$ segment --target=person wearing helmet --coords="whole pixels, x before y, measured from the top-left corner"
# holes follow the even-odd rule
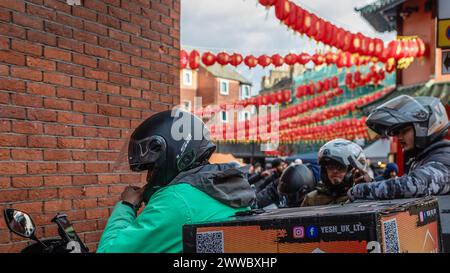
[[[354,170],[357,169],[365,170],[367,167],[367,163],[365,155],[361,147],[355,143],[344,139],[336,139],[327,143],[320,148],[318,154],[318,159],[321,169],[320,173],[321,181],[314,191],[306,195],[301,205],[302,207],[344,203],[348,201],[347,192],[353,185],[353,178]]]
[[[450,192],[450,141],[444,139],[450,126],[449,120],[444,106],[439,99],[431,97],[413,97],[402,95],[391,100],[376,108],[369,116],[365,124],[379,134],[397,137],[405,153],[411,156],[408,173],[404,176],[370,183],[364,183],[356,185],[348,191],[348,195],[351,200],[360,199],[378,200],[420,197],[431,195],[442,195]],[[368,182],[372,180],[362,173],[356,179],[364,182]]]
[[[310,164],[304,164],[300,163],[290,165],[283,173],[280,178],[277,188],[277,190],[280,195],[285,197],[286,203],[286,207],[299,207],[302,203],[306,195],[315,189],[319,179],[318,175],[314,174],[319,172],[316,165]]]
[[[257,208],[263,208],[269,205],[273,204],[277,204],[281,201],[280,196],[277,191],[278,182],[283,172],[286,168],[287,164],[282,158],[277,158],[272,161],[272,170],[267,170],[259,175],[259,180],[257,174],[249,178],[249,182],[254,185],[256,193],[256,204],[255,202]]]
[[[166,111],[158,113],[149,118],[136,128],[130,138],[128,146],[128,163],[131,170],[136,172],[147,171],[147,184],[143,188],[133,187],[127,187],[122,194],[122,200],[115,207],[108,221],[98,246],[97,252],[103,253],[112,252],[182,252],[182,225],[193,223],[222,219],[232,216],[237,212],[249,209],[255,198],[255,193],[246,179],[246,173],[239,169],[235,169],[235,164],[209,164],[208,160],[217,147],[209,139],[209,133],[204,123],[198,118],[178,108],[171,111]],[[143,201],[147,205],[137,217],[137,211]]]

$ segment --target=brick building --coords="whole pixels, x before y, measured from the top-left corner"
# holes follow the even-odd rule
[[[38,238],[57,236],[56,226],[49,221],[58,212],[64,212],[69,216],[81,238],[91,250],[95,250],[106,221],[125,186],[130,184],[143,185],[144,176],[127,172],[113,173],[112,167],[126,136],[144,119],[159,111],[166,110],[179,103],[180,0],[94,0],[82,1],[80,6],[71,6],[64,0],[0,0],[0,209],[11,206],[29,212],[38,227],[37,234]],[[3,219],[0,222],[0,252],[18,252],[30,242],[10,233]]]

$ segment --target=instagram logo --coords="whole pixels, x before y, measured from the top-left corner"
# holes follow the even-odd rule
[[[300,239],[305,237],[304,228],[303,226],[299,227],[294,227],[293,232],[293,237],[296,238]]]

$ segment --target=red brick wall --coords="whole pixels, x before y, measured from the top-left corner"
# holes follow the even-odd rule
[[[179,66],[180,0],[85,0],[82,6],[69,6],[62,0],[0,0],[0,209],[10,206],[29,212],[38,227],[37,237],[56,237],[56,226],[49,221],[58,212],[64,212],[68,214],[81,238],[94,251],[107,219],[124,186],[130,184],[141,184],[143,176],[125,172],[112,174],[112,166],[123,143],[122,138],[144,119],[159,111],[168,109],[179,102]],[[0,222],[0,252],[16,252],[22,249],[28,241],[9,233],[3,218]]]

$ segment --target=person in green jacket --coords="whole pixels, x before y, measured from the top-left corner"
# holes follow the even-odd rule
[[[249,183],[243,170],[236,168],[234,164],[209,164],[209,159],[216,147],[209,139],[209,133],[204,123],[198,118],[178,108],[156,114],[144,121],[132,134],[128,146],[128,163],[132,171],[147,171],[147,183],[143,188],[127,186],[121,196],[122,200],[116,205],[106,225],[97,249],[97,253],[122,253],[127,252],[160,253],[178,253],[183,251],[182,239],[183,225],[200,222],[221,220],[235,215],[236,212],[248,210],[255,201],[255,194]],[[136,214],[143,201],[146,205],[141,214]]]

